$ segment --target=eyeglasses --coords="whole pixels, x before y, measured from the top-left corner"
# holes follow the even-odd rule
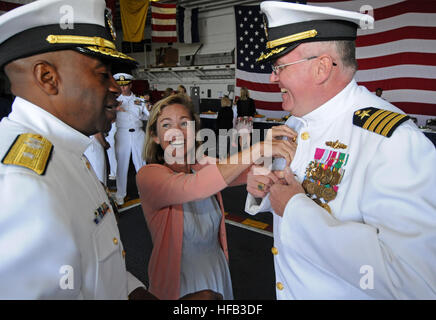
[[[297,63],[303,62],[317,58],[319,57],[317,56],[311,56],[311,57],[303,59],[289,63],[276,66],[275,65],[271,65],[273,71],[276,76],[280,73],[280,70],[285,68],[286,67],[295,64],[299,64]]]

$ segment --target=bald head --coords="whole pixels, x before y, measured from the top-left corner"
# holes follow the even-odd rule
[[[60,51],[56,52],[49,52],[15,60],[6,65],[4,69],[11,83],[11,90],[15,96],[19,96],[34,103],[39,105],[39,100],[45,95],[57,94],[56,90],[46,90],[48,89],[45,83],[56,78],[57,68],[65,61],[65,57],[69,55],[69,51]]]

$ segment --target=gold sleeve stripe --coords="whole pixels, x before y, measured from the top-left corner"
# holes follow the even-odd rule
[[[367,107],[355,111],[353,117],[353,124],[357,126],[367,130],[381,135],[386,137],[390,137],[399,126],[410,118],[405,114],[377,108],[373,107]]]
[[[381,134],[385,136],[387,136],[390,131],[394,125],[395,125],[400,121],[406,117],[408,116],[400,113],[396,118],[391,121],[387,127],[383,130]]]
[[[374,132],[381,134],[381,132],[386,125],[396,116],[399,115],[393,112],[383,120],[377,127]]]
[[[374,119],[380,115],[382,113],[386,111],[384,110],[379,110],[377,111],[368,118],[363,126],[364,129],[368,129],[368,128]]]
[[[381,121],[392,113],[392,112],[384,110],[384,112],[383,112],[377,117],[376,118],[371,124],[368,129],[368,130],[373,131],[375,130],[377,126]]]

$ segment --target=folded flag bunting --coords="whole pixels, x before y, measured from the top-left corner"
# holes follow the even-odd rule
[[[121,22],[122,20],[123,37],[124,41],[131,42],[140,42],[143,40],[145,25],[149,4],[149,0],[142,1],[132,0],[120,0]]]
[[[193,9],[189,9],[179,6],[177,9],[177,16],[178,38],[180,43],[194,43],[199,42],[198,21],[198,8]]]

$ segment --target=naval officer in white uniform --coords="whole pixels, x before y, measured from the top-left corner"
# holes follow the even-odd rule
[[[145,142],[145,133],[143,129],[143,121],[148,120],[149,112],[144,102],[131,91],[133,76],[126,73],[118,73],[113,76],[121,88],[121,94],[117,99],[120,103],[119,111],[117,111],[115,142],[115,149],[117,164],[117,173],[116,180],[117,186],[116,201],[119,205],[123,205],[127,189],[128,170],[130,157],[131,155],[136,171],[146,164],[142,156],[142,152]]]
[[[328,8],[271,1],[261,3],[261,9],[266,16],[267,51],[258,59],[260,64],[270,62],[274,65],[270,80],[282,87],[283,109],[294,115],[285,123],[298,133],[298,146],[290,168],[276,175],[272,172],[267,176],[250,174],[248,178],[246,212],[253,214],[262,211],[274,210],[274,245],[272,249],[276,276],[277,299],[436,299],[436,151],[432,144],[400,109],[372,94],[365,88],[356,84],[354,77],[357,68],[354,41],[357,27],[373,23],[373,18],[367,15]],[[275,169],[284,169],[277,162]]]
[[[144,285],[126,270],[125,255],[114,213],[107,195],[84,154],[91,142],[89,135],[109,130],[111,121],[115,116],[116,98],[119,88],[111,74],[109,63],[134,63],[133,59],[115,50],[114,39],[105,25],[111,24],[105,16],[105,2],[101,0],[41,0],[20,7],[0,16],[0,64],[10,79],[12,92],[16,95],[11,114],[0,123],[0,221],[0,249],[3,253],[0,262],[0,299],[127,299],[128,295]],[[74,11],[74,28],[67,29],[60,24],[62,8]]]

